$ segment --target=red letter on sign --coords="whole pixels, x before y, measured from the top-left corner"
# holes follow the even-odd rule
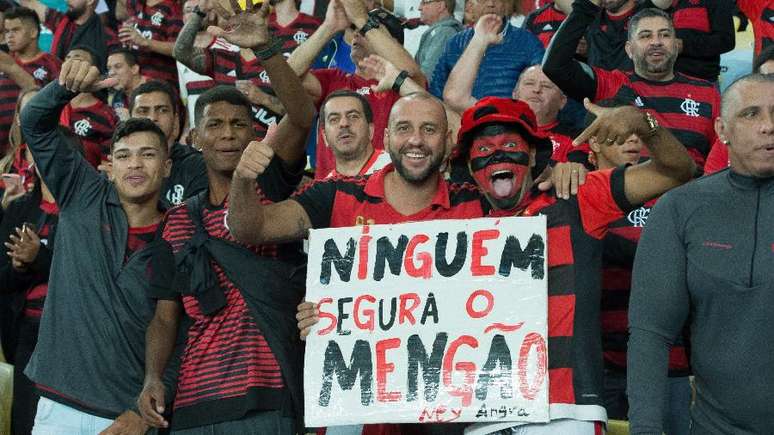
[[[466,310],[468,314],[471,318],[480,318],[484,317],[490,313],[493,308],[494,302],[494,298],[492,294],[488,290],[480,289],[473,292],[469,297],[466,303]],[[485,308],[479,311],[475,310],[473,306],[473,303],[477,297],[483,296],[486,300],[486,304]]]
[[[462,345],[467,345],[473,348],[478,348],[478,342],[474,337],[465,335],[458,338],[451,343],[443,359],[443,383],[448,389],[450,395],[462,398],[462,407],[470,406],[472,400],[473,386],[475,382],[476,368],[475,364],[467,361],[454,364],[454,359],[458,348]],[[464,384],[460,387],[452,386],[452,380],[453,370],[464,372]]]
[[[328,304],[333,302],[332,298],[324,298],[320,300],[317,306],[319,312],[319,316],[321,320],[324,318],[330,320],[330,326],[318,330],[317,334],[321,336],[329,333],[336,327],[337,323],[337,317],[330,313],[324,312],[322,309],[323,304]]]
[[[396,402],[401,400],[401,393],[396,391],[386,392],[387,374],[393,372],[395,368],[394,364],[386,361],[386,351],[389,349],[399,348],[401,342],[400,338],[393,338],[391,339],[381,340],[376,343],[376,360],[377,394],[377,400],[380,402]]]
[[[545,379],[547,372],[547,365],[546,344],[544,339],[538,333],[529,333],[524,339],[519,352],[518,367],[519,389],[524,398],[530,400],[534,399],[538,391]],[[529,355],[533,346],[536,346],[537,370],[532,385],[529,385],[529,381],[527,378],[527,368]]]
[[[364,294],[355,299],[353,311],[353,320],[356,326],[362,330],[374,331],[374,321],[375,313],[373,309],[371,308],[360,310],[360,305],[364,300],[374,304],[376,301],[375,297],[367,294]],[[365,322],[361,321],[360,314],[362,314],[367,319]]]
[[[473,276],[481,276],[494,275],[495,271],[495,267],[493,266],[481,264],[482,257],[485,257],[488,253],[488,249],[482,245],[485,240],[497,239],[500,233],[499,230],[494,229],[492,230],[482,230],[478,231],[473,234],[471,271]]]
[[[420,253],[416,255],[416,259],[422,264],[417,268],[413,259],[416,246],[429,240],[429,236],[422,234],[417,234],[408,243],[405,253],[404,262],[404,267],[408,275],[413,277],[430,278],[432,270],[432,258],[430,254],[426,252]]]
[[[372,238],[369,234],[369,225],[364,225],[362,231],[363,235],[361,237],[358,246],[359,253],[358,276],[358,280],[363,280],[367,278],[368,260],[369,252],[369,244]]]
[[[398,323],[402,324],[406,318],[413,326],[416,322],[413,312],[419,305],[420,301],[419,296],[415,293],[408,293],[406,294],[401,294],[399,298],[400,298],[399,318]]]

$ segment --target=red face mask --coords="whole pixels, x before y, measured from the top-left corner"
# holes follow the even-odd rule
[[[485,192],[499,209],[508,209],[514,207],[520,198],[526,177],[529,172],[530,152],[528,143],[518,133],[504,133],[493,136],[479,137],[473,140],[470,151],[469,164],[471,173],[480,188]]]

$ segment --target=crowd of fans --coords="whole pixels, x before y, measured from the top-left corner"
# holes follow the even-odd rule
[[[767,330],[774,313],[774,8],[771,0],[564,0],[547,1],[467,0],[459,22],[455,0],[419,0],[418,9],[425,30],[413,55],[404,47],[404,30],[419,24],[392,12],[396,5],[369,0],[334,0],[313,6],[319,17],[301,13],[295,0],[240,3],[236,0],[69,0],[63,12],[36,0],[0,4],[0,163],[2,198],[0,237],[8,250],[0,261],[0,331],[4,358],[13,365],[12,434],[330,434],[601,434],[609,419],[631,420],[631,434],[774,434],[774,338]],[[493,216],[537,216],[548,216],[548,330],[550,423],[384,425],[303,427],[303,341],[319,318],[315,301],[304,301],[304,241],[309,229]],[[756,39],[748,74],[720,90],[721,55],[735,48],[734,10],[751,21]],[[44,29],[54,35],[48,52],[39,48]]]

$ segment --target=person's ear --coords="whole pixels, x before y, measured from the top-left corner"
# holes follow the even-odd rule
[[[717,117],[714,122],[714,127],[716,134],[718,138],[723,144],[728,145],[729,143],[728,138],[727,140],[725,129],[725,125],[721,117]]]
[[[626,41],[625,46],[625,51],[628,57],[633,60],[631,45],[631,43],[630,41]]]

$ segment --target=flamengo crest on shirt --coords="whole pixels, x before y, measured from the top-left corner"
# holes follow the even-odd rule
[[[306,299],[318,301],[320,320],[307,338],[304,368],[305,422],[308,427],[368,423],[415,423],[508,421],[543,422],[548,420],[546,217],[540,216],[443,221],[443,226],[422,222],[393,225],[371,225],[311,231]]]
[[[684,99],[680,106],[681,109],[686,115],[694,117],[699,117],[700,115],[699,113],[700,103],[697,102],[689,97],[689,98]]]

